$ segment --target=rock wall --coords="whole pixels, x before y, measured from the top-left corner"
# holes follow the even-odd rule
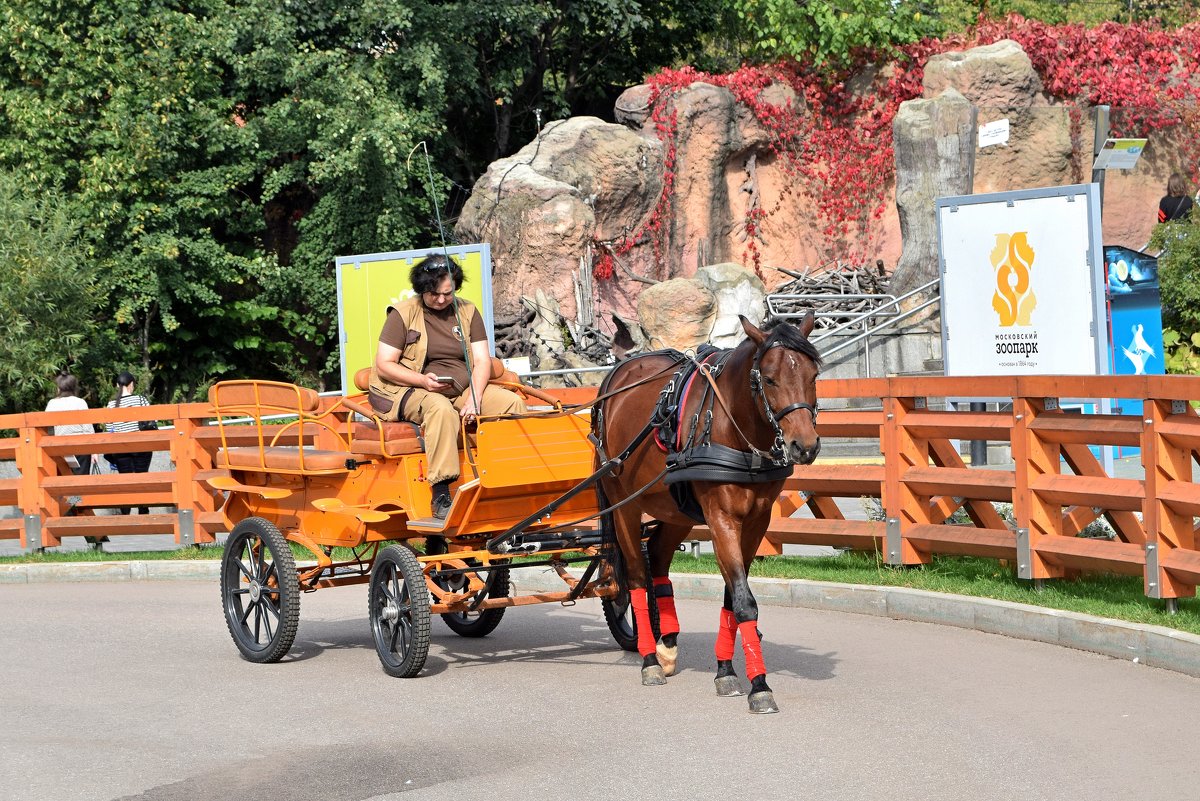
[[[555,299],[566,318],[574,320],[576,276],[596,256],[595,248],[618,242],[645,226],[662,191],[667,154],[649,115],[649,86],[629,88],[616,103],[617,125],[586,117],[553,122],[515,156],[495,162],[477,184],[456,226],[460,241],[486,241],[492,244],[496,309],[501,316],[520,313],[520,297],[539,289]],[[770,151],[768,134],[725,88],[697,83],[673,96],[678,134],[674,156],[672,203],[664,219],[667,247],[661,264],[645,239],[617,259],[617,280],[595,283],[597,325],[617,315],[630,320],[636,316],[637,296],[645,287],[670,278],[694,276],[700,267],[720,262],[744,262],[746,211],[753,206],[773,210],[761,229],[765,284],[768,291],[790,278],[774,267],[794,270],[825,263],[810,201],[796,188]],[[981,124],[1007,118],[1010,128],[1009,141],[974,150],[974,194],[1089,181],[1093,132],[1090,117],[1072,120],[1070,110],[1048,98],[1027,56],[1015,42],[1004,41],[963,52],[931,57],[924,74],[924,99],[931,100],[953,90],[970,102]],[[1169,173],[1181,167],[1171,135],[1152,134],[1150,147],[1135,171],[1109,173],[1104,198],[1104,243],[1141,248],[1147,241]],[[883,219],[873,223],[872,238],[887,269],[894,270],[902,256],[901,217],[893,201]],[[928,169],[920,160],[898,165],[900,189],[923,180],[908,171]],[[777,84],[762,91],[772,103],[798,102],[789,88]],[[886,189],[895,202],[895,185]]]

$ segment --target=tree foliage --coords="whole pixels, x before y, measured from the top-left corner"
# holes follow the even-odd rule
[[[794,0],[734,0],[748,36],[750,55],[761,63],[786,58],[822,66],[846,67],[861,50],[893,54],[898,47],[915,41],[935,30],[933,20],[921,11],[923,4],[902,0],[816,0],[801,3]]]
[[[669,65],[732,72],[741,59],[791,59],[796,69],[842,77],[846,66],[978,19],[1011,11],[1074,20],[1081,13],[1142,16],[1156,12],[1152,0],[1058,2],[1054,0],[257,0],[97,0],[80,5],[51,0],[11,0],[0,10],[0,165],[25,193],[55,210],[11,206],[17,219],[56,219],[77,226],[75,238],[55,227],[22,227],[38,262],[77,266],[56,292],[95,290],[95,313],[87,291],[63,336],[46,334],[25,356],[16,344],[0,352],[0,370],[10,384],[26,374],[72,364],[87,377],[132,368],[157,401],[194,399],[215,379],[235,375],[290,379],[319,387],[337,371],[335,255],[424,247],[441,241],[430,200],[449,213],[491,161],[517,151],[550,119],[586,113],[608,116],[618,92]],[[31,402],[23,390],[0,386],[0,412]],[[1166,9],[1190,14],[1193,0]],[[835,76],[824,93],[838,92]]]
[[[92,345],[92,314],[97,298],[93,275],[79,249],[79,226],[72,218],[65,204],[53,193],[30,193],[17,177],[0,172],[0,372],[0,409],[41,409],[53,388],[50,379],[61,370],[76,367]]]

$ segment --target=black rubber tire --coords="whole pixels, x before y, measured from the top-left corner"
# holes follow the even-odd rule
[[[606,623],[617,644],[625,651],[637,652],[637,626],[635,617],[631,606],[623,555],[614,544],[612,551],[616,562],[614,566],[621,592],[612,599],[602,599],[602,609]],[[655,639],[658,640],[658,616],[657,603],[650,597],[649,609],[652,629],[655,633]]]
[[[299,622],[300,593],[294,557],[288,542],[273,523],[257,516],[241,520],[234,528],[225,544],[221,569],[221,597],[228,629],[243,658],[254,663],[272,663],[284,658],[294,642]]]
[[[612,635],[619,647],[626,651],[637,652],[637,628],[630,602],[629,593],[623,588],[619,595],[611,599],[602,599],[602,607],[605,620]]]
[[[429,650],[431,624],[430,595],[420,562],[412,551],[401,545],[391,545],[381,550],[374,559],[369,582],[369,618],[376,649],[383,669],[388,675],[398,678],[413,678],[423,667]]]
[[[443,613],[441,618],[451,630],[463,637],[476,638],[484,637],[496,629],[508,608],[504,607],[477,612],[461,613]],[[509,569],[499,568],[491,571],[488,581],[487,598],[507,597],[510,590]]]

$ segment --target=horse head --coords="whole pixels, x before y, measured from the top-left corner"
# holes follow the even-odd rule
[[[758,328],[742,315],[740,318],[743,328],[756,347],[751,376],[751,390],[759,411],[776,432],[776,447],[794,463],[808,464],[814,461],[820,449],[820,441],[816,428],[817,400],[815,381],[822,363],[818,352],[808,339],[816,320],[810,310],[797,326],[781,321],[773,321],[764,329]]]

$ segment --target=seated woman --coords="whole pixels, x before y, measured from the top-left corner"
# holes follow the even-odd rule
[[[465,279],[460,264],[447,256],[433,255],[415,264],[409,278],[416,296],[390,306],[380,336],[369,385],[369,399],[373,409],[384,419],[410,421],[423,426],[429,480],[433,487],[432,515],[443,520],[451,505],[449,485],[459,477],[460,465],[457,444],[460,419],[526,412],[526,405],[518,394],[489,384],[491,361],[483,319],[473,304],[455,295]]]

